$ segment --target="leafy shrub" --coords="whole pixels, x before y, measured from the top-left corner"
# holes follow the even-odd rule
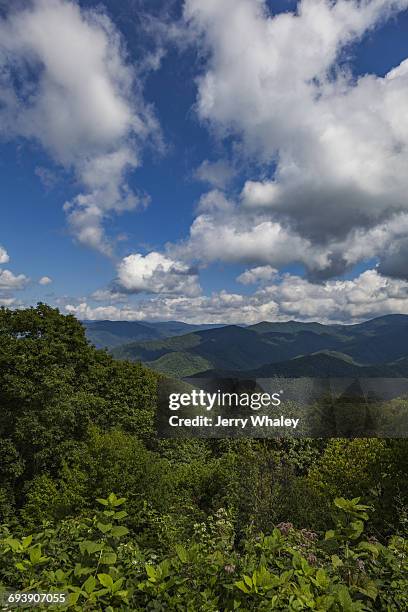
[[[294,611],[310,609],[331,612],[360,612],[372,610],[391,611],[408,609],[408,541],[398,535],[385,544],[364,536],[364,525],[368,518],[369,508],[357,499],[336,498],[332,529],[322,538],[312,531],[295,529],[291,523],[281,523],[268,535],[249,529],[240,546],[236,546],[234,527],[228,512],[221,509],[205,522],[194,526],[194,534],[187,544],[176,543],[171,552],[159,558],[154,551],[139,547],[125,524],[129,515],[123,509],[124,499],[112,494],[98,500],[101,509],[92,516],[66,520],[53,525],[44,525],[40,532],[33,534],[11,534],[7,526],[3,526],[0,550],[1,589],[68,591],[71,610],[171,610],[180,611],[277,610]]]

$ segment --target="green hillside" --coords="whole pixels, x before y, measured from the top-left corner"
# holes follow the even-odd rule
[[[319,353],[298,357],[289,360],[262,366],[256,369],[240,370],[222,370],[212,369],[195,375],[199,377],[218,377],[225,378],[232,377],[252,379],[277,377],[298,378],[296,377],[331,378],[366,378],[381,377],[385,378],[402,377],[408,377],[408,360],[402,360],[385,364],[364,366],[356,363],[348,356],[340,353],[323,351]]]
[[[291,376],[306,376],[333,371],[333,375],[361,375],[386,376],[405,375],[404,366],[388,365],[406,357],[408,344],[408,315],[390,315],[356,325],[328,325],[290,321],[286,323],[263,322],[246,328],[231,325],[161,340],[130,343],[115,348],[112,352],[116,358],[147,363],[154,369],[182,377],[189,376],[206,370],[250,373],[264,367],[266,372],[283,371],[287,368]],[[303,358],[295,363],[294,358]],[[201,368],[205,361],[207,367]],[[279,364],[275,369],[272,364]]]
[[[192,363],[197,363],[198,368],[204,361],[209,367],[235,369],[246,369],[248,365],[259,366],[271,359],[279,360],[282,352],[275,343],[251,330],[235,326],[227,326],[217,329],[201,331],[160,341],[127,344],[113,350],[112,353],[116,358],[149,363],[150,367],[161,369],[160,363],[157,368],[157,360],[162,359],[166,354],[166,371],[177,373],[180,377],[192,374]],[[180,351],[184,354],[183,362],[180,361]],[[195,369],[196,373],[202,369]]]
[[[208,369],[211,364],[200,356],[196,355],[192,355],[186,352],[176,351],[177,352],[168,353],[151,362],[147,361],[145,365],[157,371],[170,376],[179,376],[179,372],[183,372],[183,377],[195,375],[194,374]]]

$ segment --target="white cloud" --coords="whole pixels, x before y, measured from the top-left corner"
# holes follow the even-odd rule
[[[82,193],[65,205],[71,229],[79,241],[110,254],[111,246],[103,231],[103,221],[109,213],[132,209],[140,204],[140,197],[132,192],[126,181],[126,173],[140,164],[140,148],[145,139],[157,135],[157,126],[151,110],[143,101],[140,82],[135,71],[128,63],[120,36],[109,18],[100,10],[84,10],[71,0],[37,0],[22,9],[10,10],[8,16],[0,21],[0,108],[0,117],[6,137],[20,136],[37,141],[48,151],[54,161],[74,171],[76,179],[83,189]]]
[[[50,284],[53,282],[51,278],[47,276],[44,276],[40,278],[39,281],[38,281],[40,285],[45,286]]]
[[[0,245],[0,264],[3,264],[8,262],[9,260],[9,256],[6,250]]]
[[[215,212],[231,213],[233,209],[233,203],[226,198],[223,192],[217,189],[215,189],[206,193],[201,196],[196,210],[200,213],[217,213]]]
[[[256,296],[262,301],[266,301],[270,298],[279,304],[279,310],[291,318],[317,320],[324,322],[350,322],[367,319],[384,314],[395,313],[408,313],[408,283],[401,280],[389,279],[379,274],[377,270],[371,269],[364,272],[352,280],[331,280],[321,284],[314,284],[299,276],[284,275],[281,283],[260,290]]]
[[[280,188],[274,181],[246,181],[243,189],[241,195],[244,205],[251,207],[268,207],[272,206],[278,197],[280,192]]]
[[[105,306],[91,307],[85,302],[81,302],[78,304],[67,304],[63,307],[66,313],[75,315],[79,320],[139,320],[135,310],[134,313],[134,317],[126,317],[126,311],[122,311],[119,307],[113,306]]]
[[[0,269],[0,291],[17,290],[23,289],[28,283],[29,279],[24,274],[20,274],[16,275],[9,270],[5,269]]]
[[[247,270],[241,274],[237,277],[237,281],[245,285],[254,284],[260,282],[264,283],[273,279],[277,276],[278,271],[270,265],[260,266]]]
[[[192,296],[199,294],[200,290],[197,279],[197,273],[188,266],[180,261],[174,260],[157,252],[153,251],[144,256],[138,253],[129,255],[122,260],[118,266],[118,276],[117,281],[118,289],[130,293],[139,293],[144,292],[148,293],[181,294]]]
[[[408,0],[336,0],[302,0],[295,11],[272,16],[263,2],[259,0],[186,0],[185,19],[190,35],[194,34],[207,60],[204,71],[198,81],[197,111],[200,118],[216,130],[218,136],[232,135],[240,139],[247,154],[258,163],[275,164],[275,170],[261,181],[246,181],[241,196],[241,217],[246,214],[253,228],[245,231],[246,238],[269,232],[271,244],[276,241],[276,228],[283,224],[294,248],[291,260],[289,245],[285,252],[291,262],[298,260],[299,241],[306,241],[305,265],[328,276],[342,273],[348,264],[340,245],[351,244],[354,236],[364,237],[365,233],[381,233],[394,218],[407,212],[408,172],[408,123],[405,110],[408,103],[408,59],[382,77],[368,74],[355,79],[339,60],[344,49],[396,13],[408,8]],[[394,253],[385,254],[389,247],[372,245],[373,254],[388,258],[383,270],[395,276],[402,275],[404,258],[398,255],[399,251],[408,252],[405,241]],[[274,256],[265,258],[265,240],[259,241],[259,257],[251,256],[253,262],[277,264]],[[320,261],[322,252],[327,260],[322,269]],[[241,252],[242,241],[237,240],[236,252]],[[225,239],[224,231],[217,233],[221,240]],[[357,254],[358,243],[351,246]],[[239,222],[231,218],[232,226]]]
[[[128,302],[128,295],[119,291],[114,291],[108,288],[106,289],[99,289],[92,293],[91,296],[92,300],[99,302],[108,302],[112,303],[117,302]]]
[[[16,305],[16,299],[12,297],[1,297],[0,295],[0,306],[3,306],[7,308],[11,307]]]
[[[376,269],[366,271],[353,280],[341,281],[326,281],[320,284],[314,284],[298,276],[287,274],[275,279],[273,284],[263,285],[251,295],[232,294],[224,291],[207,296],[158,296],[139,301],[135,304],[93,306],[85,300],[78,303],[67,302],[65,310],[83,319],[146,320],[180,320],[193,323],[254,323],[264,320],[283,321],[293,319],[308,321],[319,321],[325,323],[351,323],[390,313],[401,313],[408,314],[408,282],[384,277],[379,274]]]
[[[211,214],[201,214],[193,221],[188,239],[182,243],[169,248],[169,252],[182,258],[207,262],[222,261],[232,263],[243,262],[249,264],[269,264],[275,267],[285,265],[289,262],[300,262],[316,270],[324,269],[328,264],[327,249],[315,247],[310,240],[302,237],[289,227],[285,227],[282,223],[259,217],[250,217],[241,214],[239,210],[232,209],[215,211]]]

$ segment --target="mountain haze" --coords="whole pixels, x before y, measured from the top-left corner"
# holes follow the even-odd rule
[[[177,321],[156,322],[120,321],[100,320],[102,321],[83,321],[88,340],[97,348],[112,348],[126,343],[147,341],[170,337],[188,333],[203,329],[207,329],[221,326],[214,324],[193,325]]]

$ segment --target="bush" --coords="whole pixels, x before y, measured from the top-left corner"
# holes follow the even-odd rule
[[[406,610],[408,605],[408,540],[394,536],[386,545],[364,535],[364,524],[367,520],[369,508],[357,499],[336,498],[334,503],[333,526],[322,539],[315,532],[295,529],[291,523],[280,523],[269,535],[249,530],[239,547],[235,544],[233,524],[227,511],[221,509],[205,522],[194,526],[194,534],[187,544],[176,543],[171,552],[159,558],[155,552],[139,547],[125,524],[129,515],[123,509],[124,499],[112,494],[98,500],[100,508],[93,516],[62,521],[54,525],[47,524],[36,534],[11,534],[7,526],[3,526],[0,550],[1,589],[61,591],[69,592],[68,606],[73,610],[171,610],[180,611],[277,610],[294,611],[311,609],[330,612],[354,612],[374,610]]]

